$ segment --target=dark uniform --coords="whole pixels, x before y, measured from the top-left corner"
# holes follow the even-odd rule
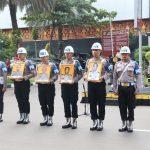
[[[113,80],[113,84],[114,92],[117,93],[118,93],[118,98],[120,113],[122,121],[123,124],[121,129],[118,131],[126,131],[127,129],[132,132],[132,121],[134,121],[134,116],[135,100],[135,93],[139,93],[140,81],[140,70],[138,65],[137,62],[130,60],[127,62],[120,61],[116,63],[114,70]],[[125,71],[122,70],[126,69],[125,70]],[[136,82],[135,80],[136,78]]]
[[[15,80],[14,83],[14,91],[18,104],[20,115],[20,120],[17,121],[17,124],[21,124],[21,123],[25,124],[29,123],[29,119],[30,107],[29,97],[30,89],[30,83],[29,79],[35,76],[35,70],[34,66],[31,61],[30,61],[26,59],[25,62],[24,79],[23,79],[19,81]]]
[[[54,114],[54,105],[55,89],[55,85],[54,83],[57,79],[58,78],[57,75],[59,72],[57,67],[54,63],[50,62],[49,64],[51,67],[50,79],[50,83],[47,83],[43,84],[45,83],[41,84],[43,83],[38,83],[38,94],[39,100],[41,107],[42,112],[44,119],[44,121],[39,124],[42,126],[46,126],[44,125],[51,126],[52,126],[53,122],[52,123],[52,118]]]
[[[62,128],[66,128],[71,127],[71,117],[73,118],[73,124],[76,122],[76,118],[78,118],[78,109],[77,105],[78,97],[78,82],[82,77],[82,68],[78,60],[74,60],[74,59],[70,61],[69,60],[65,60],[61,61],[60,65],[61,67],[61,64],[74,64],[75,68],[74,75],[74,82],[73,84],[63,83],[61,85],[61,96],[63,100],[64,105],[64,109],[65,115],[67,121],[65,125],[63,126],[62,127]],[[74,128],[73,126],[72,127]]]
[[[107,61],[101,57],[97,60],[94,59],[96,58],[92,58],[87,61],[86,68],[86,72],[88,72],[88,63],[91,62],[96,62],[94,63],[102,62],[102,69],[101,78],[102,78],[101,82],[96,82],[88,81],[88,97],[90,104],[90,108],[91,118],[93,121],[93,127],[89,129],[92,130],[102,130],[103,128],[103,121],[105,118],[105,110],[106,92],[106,85],[105,80],[108,76],[108,74],[110,71],[109,65],[108,61]]]
[[[4,121],[3,120],[2,117],[4,106],[3,99],[4,93],[7,87],[7,70],[6,66],[4,62],[0,61],[0,122]]]

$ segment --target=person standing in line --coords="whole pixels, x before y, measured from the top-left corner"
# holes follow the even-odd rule
[[[78,109],[77,103],[78,99],[78,82],[82,77],[82,68],[78,60],[77,60],[73,58],[74,50],[72,46],[66,46],[64,50],[65,55],[66,59],[62,60],[60,64],[60,68],[61,70],[61,65],[65,65],[72,64],[74,69],[74,74],[73,78],[72,83],[62,83],[60,80],[61,88],[61,95],[63,100],[64,106],[64,110],[65,114],[66,122],[62,127],[64,129],[69,128],[76,129],[77,127]],[[72,118],[72,123],[71,120],[71,116]]]
[[[17,101],[20,114],[20,119],[15,123],[20,124],[28,124],[30,121],[29,122],[30,105],[29,99],[30,89],[30,81],[29,79],[35,76],[35,68],[31,61],[26,58],[27,56],[27,52],[25,48],[24,47],[20,47],[17,51],[18,59],[14,62],[13,67],[17,62],[20,63],[24,63],[25,65],[25,67],[23,69],[23,76],[18,78],[12,78],[10,79],[14,81],[14,91]]]
[[[38,87],[38,94],[39,100],[41,107],[42,112],[44,120],[39,124],[42,126],[51,126],[53,125],[53,121],[52,118],[54,114],[54,104],[55,90],[55,86],[54,82],[57,80],[59,71],[56,65],[51,61],[49,63],[49,55],[47,51],[48,50],[42,49],[39,53],[39,57],[41,58],[41,62],[38,66],[37,64],[37,70],[39,65],[48,65],[50,68],[50,73],[49,71],[50,76],[48,80],[48,82],[43,82],[42,84],[42,80],[39,84],[37,81]],[[45,77],[47,77],[46,75]]]
[[[0,61],[0,122],[3,122],[3,116],[2,118],[4,108],[4,104],[3,100],[4,98],[4,94],[7,88],[7,70],[6,66],[4,62]]]
[[[101,56],[102,51],[102,47],[100,43],[97,42],[93,44],[91,48],[92,50],[92,58],[87,60],[85,73],[84,76],[85,80],[88,81],[88,97],[90,104],[90,108],[91,118],[93,121],[93,126],[89,129],[92,131],[96,130],[98,131],[102,131],[103,129],[103,124],[105,117],[105,110],[106,92],[106,84],[105,80],[108,78],[110,70],[108,61]],[[90,71],[90,63],[95,64],[101,64],[101,72],[98,73],[100,74],[98,79],[88,79],[88,75],[89,76],[91,72]],[[97,68],[98,70],[98,67]]]
[[[139,93],[139,91],[141,84],[140,82],[141,78],[141,73],[137,62],[132,60],[131,61],[130,55],[131,53],[129,47],[125,46],[121,48],[120,52],[121,56],[122,54],[121,61],[119,61],[115,64],[113,76],[113,89],[114,93],[118,94],[118,96],[119,108],[122,122],[122,126],[119,130],[119,132],[125,132],[123,131],[133,132],[134,111],[135,107],[135,101],[136,103],[135,95]]]

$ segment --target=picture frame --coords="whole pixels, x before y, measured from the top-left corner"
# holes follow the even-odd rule
[[[24,74],[25,66],[25,62],[19,61],[15,61],[17,62],[14,62],[12,69],[12,71],[10,77],[12,79],[18,79],[23,78]]]
[[[51,70],[51,66],[49,65],[43,64],[39,64],[36,69],[37,73],[35,80],[36,83],[49,83],[50,81]]]
[[[87,80],[90,81],[100,82],[102,70],[103,65],[102,62],[89,62],[88,65],[88,69]]]
[[[63,83],[73,83],[74,77],[74,64],[63,64],[61,65],[60,66],[60,82]]]

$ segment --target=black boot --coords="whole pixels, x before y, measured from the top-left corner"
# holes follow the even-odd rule
[[[133,126],[132,121],[128,121],[127,124],[127,132],[131,133],[132,131],[133,133]]]
[[[47,126],[52,126],[53,124],[52,117],[50,116],[48,116]]]
[[[31,121],[29,121],[29,116],[26,112],[24,115],[25,116],[23,122],[23,124],[27,124]]]
[[[72,127],[71,123],[71,119],[70,118],[66,118],[66,124],[61,127],[64,129],[66,129]]]
[[[22,124],[24,120],[25,116],[25,114],[24,113],[20,113],[20,119],[15,123],[20,124]]]
[[[122,126],[119,130],[119,132],[123,132],[127,131],[127,121],[122,121]]]
[[[44,116],[44,118],[43,122],[40,123],[40,126],[46,126],[47,125],[48,117],[49,116]]]
[[[103,129],[103,121],[99,119],[98,118],[97,125],[97,131],[102,131]]]
[[[89,129],[92,131],[97,130],[97,120],[93,120],[93,126]]]
[[[3,122],[2,115],[1,113],[0,116],[0,122]]]
[[[75,118],[73,118],[72,127],[72,129],[76,129],[77,127],[77,119]]]

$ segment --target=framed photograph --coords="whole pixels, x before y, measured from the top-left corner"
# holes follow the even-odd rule
[[[50,65],[41,64],[37,66],[37,75],[35,81],[37,83],[49,83],[50,81],[51,67]]]
[[[25,67],[25,62],[17,61],[16,61],[13,66],[10,78],[14,79],[23,78]]]
[[[69,64],[63,65],[64,64],[60,65],[60,82],[63,83],[72,83],[74,78],[74,64]]]
[[[89,62],[88,67],[88,76],[87,77],[88,81],[95,81],[99,82],[101,76],[102,68],[103,65],[102,62]]]

